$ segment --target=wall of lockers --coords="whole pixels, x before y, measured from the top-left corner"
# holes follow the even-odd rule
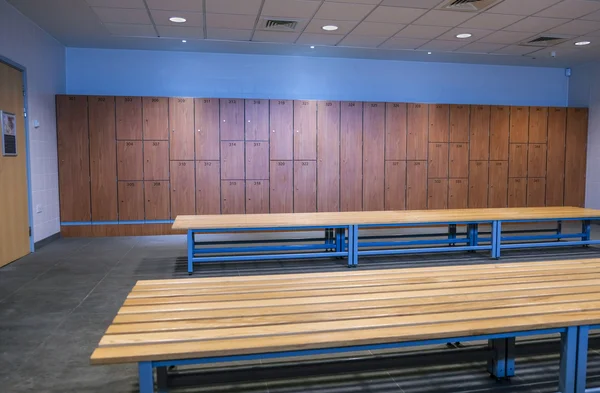
[[[501,207],[583,205],[585,192],[587,125],[587,109],[402,103],[243,99],[81,96],[57,96],[57,107],[61,219],[63,223],[90,223],[113,225],[119,222],[156,223],[184,214],[215,214]]]

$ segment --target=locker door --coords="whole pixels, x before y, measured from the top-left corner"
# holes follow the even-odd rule
[[[339,192],[340,152],[340,102],[323,101],[318,103],[318,123],[317,146],[317,181],[318,185],[317,192],[317,205],[318,211],[339,211]]]
[[[447,178],[448,176],[449,145],[446,143],[429,143],[429,161],[428,176],[430,179],[435,178]]]
[[[469,105],[450,105],[450,142],[469,142]]]
[[[219,118],[219,99],[207,99],[197,98],[195,101],[195,126],[196,134],[195,138],[196,160],[219,160],[220,127]]]
[[[546,154],[547,148],[546,144],[529,144],[528,149],[528,177],[546,177],[546,165],[547,159]]]
[[[384,158],[385,146],[385,103],[375,103],[369,102],[364,104],[363,145],[363,210],[368,211],[379,211],[384,210],[385,166]]]
[[[168,181],[144,181],[145,207],[145,212],[146,220],[166,220],[170,218],[170,187]]]
[[[246,183],[246,214],[269,214],[269,180],[248,180]]]
[[[285,100],[270,100],[270,126],[271,130],[270,147],[270,160],[293,160],[293,101]]]
[[[470,160],[478,161],[487,160],[489,159],[489,144],[490,138],[489,134],[490,124],[490,107],[478,105],[479,106],[471,106],[470,133]]]
[[[119,180],[143,180],[143,169],[144,165],[143,156],[143,141],[117,141],[117,175]]]
[[[428,127],[429,123],[428,116],[428,106],[425,104],[412,104],[410,102],[407,106],[407,160],[427,160],[428,140]]]
[[[316,161],[294,161],[294,213],[316,212]]]
[[[385,210],[405,210],[406,194],[406,161],[385,161]]]
[[[448,179],[429,179],[428,184],[428,209],[448,209]]]
[[[407,126],[407,105],[404,103],[387,103],[386,114],[386,144],[385,160],[406,160]]]
[[[427,161],[407,161],[406,181],[407,185],[406,198],[406,210],[423,210],[427,209]]]
[[[528,178],[527,195],[527,207],[544,207],[546,198],[545,193],[546,184],[545,183],[545,178]]]
[[[245,169],[244,160],[244,141],[226,141],[221,143],[221,180],[240,180],[245,178],[244,167]]]
[[[200,215],[217,214],[221,214],[221,194],[220,165],[220,161],[198,161],[196,164],[196,214]]]
[[[269,100],[251,100],[245,100],[245,116],[246,120],[245,127],[245,134],[246,140],[257,141],[269,141]]]
[[[270,213],[293,213],[293,161],[271,161],[270,166],[270,185],[271,189],[270,196]]]
[[[142,126],[143,122],[142,113],[142,101],[141,97],[116,97],[116,136],[118,140],[142,140]]]
[[[119,221],[135,221],[144,220],[145,215],[144,210],[144,196],[143,181],[119,181],[118,187],[119,203]]]
[[[221,210],[222,214],[245,214],[245,181],[241,180],[223,180],[221,183]]]
[[[527,177],[528,153],[528,144],[512,144],[511,142],[510,147],[509,176],[510,177]]]
[[[468,204],[469,208],[484,208],[488,207],[488,179],[489,181],[488,165],[488,161],[470,161],[469,182],[469,197]]]
[[[513,106],[511,109],[511,118],[510,141],[511,144],[518,143],[528,143],[529,139],[528,137],[529,133],[529,107],[517,107]]]
[[[144,141],[143,156],[144,154],[144,180],[169,180],[169,147],[167,141]]]
[[[548,108],[544,107],[530,107],[529,132],[529,143],[543,144],[547,143],[548,129]]]
[[[491,106],[490,125],[490,160],[501,161],[508,161],[509,157],[509,142],[510,120],[510,108],[502,106]]]
[[[170,164],[171,186],[171,218],[174,219],[179,215],[194,215],[196,210],[195,205],[195,186],[194,161],[171,161]]]
[[[549,108],[548,134],[547,155],[547,172],[552,175],[547,176],[546,185],[546,206],[563,206],[564,188],[565,152],[566,118],[567,111],[566,108]]]
[[[171,134],[170,151],[170,160],[194,160],[194,100],[191,98],[169,98],[169,122]]]
[[[564,204],[567,206],[578,206],[583,207],[585,202],[586,172],[587,142],[588,110],[584,108],[568,108],[567,117],[566,142],[565,188]]]
[[[508,187],[508,161],[491,161],[489,171],[489,194],[488,207],[493,208],[503,208],[507,207]]]
[[[265,180],[269,179],[269,142],[255,141],[253,142],[246,142],[246,179],[255,180]]]
[[[527,179],[523,178],[509,178],[508,185],[508,207],[527,207]]]
[[[294,101],[294,111],[293,115],[294,123],[294,160],[316,160],[316,141],[317,105],[316,101]]]
[[[118,211],[116,157],[115,110],[115,97],[107,97],[92,96],[88,97],[89,111],[90,155],[91,199],[92,221],[116,221],[118,217]]]
[[[220,99],[220,112],[221,122],[220,136],[222,141],[239,140],[244,140],[244,99]]]
[[[449,105],[435,104],[429,104],[429,142],[438,142],[447,143],[449,139]]]
[[[448,209],[464,209],[468,208],[468,202],[469,188],[468,179],[450,179],[448,189]]]
[[[143,136],[144,140],[169,140],[169,102],[168,98],[160,97],[143,97],[143,114],[144,118],[143,127]]]
[[[449,143],[449,178],[467,178],[469,174],[469,145],[466,143]]]
[[[361,102],[341,102],[341,159],[340,182],[340,188],[342,192],[340,196],[341,204],[340,211],[361,211],[363,203],[362,199],[363,195],[362,184],[362,166],[363,158],[362,154],[363,142],[363,111]]]

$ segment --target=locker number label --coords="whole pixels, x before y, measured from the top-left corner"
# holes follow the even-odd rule
[[[327,106],[325,107],[332,107],[333,105],[333,103],[329,102],[328,101],[325,105]]]
[[[276,164],[279,166],[284,166],[287,164],[285,162],[281,162],[281,161]]]
[[[229,184],[230,186],[234,186],[237,185],[237,181],[230,181]]]
[[[261,146],[261,142],[254,142],[253,145],[254,147],[258,147]]]
[[[154,187],[158,187],[161,186],[161,182],[154,182],[153,185]]]
[[[135,187],[135,183],[131,182],[129,182],[125,185],[127,185],[127,187]]]
[[[302,166],[309,166],[309,162],[302,162]]]
[[[153,142],[153,144],[151,145],[156,146],[160,146],[160,142]]]
[[[151,102],[156,103],[160,102],[160,99],[156,98],[152,98]]]
[[[185,162],[180,162],[179,161],[178,166],[183,167],[187,166],[187,163]]]
[[[126,146],[134,146],[134,142],[126,142]]]
[[[212,162],[204,162],[204,166],[206,167],[207,166],[212,166]]]
[[[262,182],[260,181],[255,181],[254,180],[253,185],[258,186],[262,185]]]
[[[228,146],[232,147],[237,146],[237,143],[235,142],[229,142]]]
[[[133,102],[133,98],[129,97],[127,97],[123,100],[126,102]]]

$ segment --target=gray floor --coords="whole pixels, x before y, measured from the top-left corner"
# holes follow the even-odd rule
[[[0,392],[135,392],[137,388],[137,369],[134,365],[104,367],[88,365],[90,355],[128,293],[137,280],[179,277],[187,278],[185,262],[185,237],[179,236],[83,239],[61,239],[18,261],[0,269]],[[341,392],[548,392],[557,390],[558,343],[554,336],[518,342],[517,376],[509,382],[497,382],[489,378],[485,371],[486,354],[481,343],[466,343],[460,348],[432,347],[389,353],[358,353],[343,359],[321,357],[297,364],[292,361],[241,363],[224,368],[222,364],[208,367],[200,372],[185,369],[180,383],[194,382],[198,387],[176,388],[172,392],[264,392],[277,393],[310,392],[328,393]],[[212,264],[200,267],[196,276],[214,276],[306,272],[345,269],[344,262],[336,260]],[[361,259],[361,269],[386,268],[448,264],[490,263],[486,253],[474,254],[459,253],[446,255]],[[600,256],[600,249],[569,248],[505,253],[502,261],[558,259]],[[600,339],[593,338],[591,344],[588,386],[600,386]]]

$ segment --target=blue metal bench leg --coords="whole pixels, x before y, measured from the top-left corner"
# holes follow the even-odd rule
[[[582,223],[582,232],[583,236],[582,237],[582,241],[590,241],[591,239],[591,221],[589,220],[584,220]],[[584,247],[589,247],[589,245],[584,245]]]
[[[575,385],[577,366],[578,334],[578,327],[574,326],[575,327],[568,327],[565,333],[561,333],[561,350],[560,363],[559,386],[559,391],[562,393],[575,393]]]
[[[168,393],[168,373],[166,365],[161,367],[157,367],[156,370],[156,381],[158,393]]]
[[[468,227],[468,232],[469,246],[474,247],[478,245],[478,224],[469,224]],[[474,251],[468,251],[471,252],[476,252]]]
[[[562,235],[562,221],[558,221],[557,224],[556,234],[558,235],[557,241],[561,241],[561,239],[560,235]]]
[[[347,245],[348,251],[348,267],[351,268],[354,266],[354,226],[349,226],[348,229],[348,243],[344,242],[342,246],[342,247],[346,247]]]
[[[151,362],[139,362],[138,368],[139,378],[139,383],[140,393],[154,393],[154,387],[153,368]]]
[[[506,377],[510,378],[515,376],[515,368],[516,346],[516,338],[514,337],[505,338],[506,342]]]
[[[359,234],[359,229],[358,225],[354,225],[354,239],[353,237],[354,244],[353,249],[354,247],[353,255],[354,267],[358,267],[358,254]]]
[[[448,238],[451,239],[456,239],[457,235],[457,225],[455,224],[449,224],[448,231]],[[450,243],[450,245],[451,247],[456,246],[456,243]]]
[[[192,230],[188,230],[187,236],[188,252],[188,267],[187,265],[189,275],[193,274],[193,261],[195,244],[194,233]]]
[[[497,220],[496,224],[495,253],[494,259],[499,259],[501,255],[501,251],[502,231],[502,222]]]
[[[589,326],[580,326],[578,329],[578,336],[576,373],[575,388],[575,393],[584,393],[586,390],[587,359],[588,353]]]
[[[491,376],[497,379],[500,379],[514,376],[514,365],[515,343],[515,337],[509,338],[492,339],[488,340],[488,348],[491,352],[491,356],[489,360],[487,369]]]

